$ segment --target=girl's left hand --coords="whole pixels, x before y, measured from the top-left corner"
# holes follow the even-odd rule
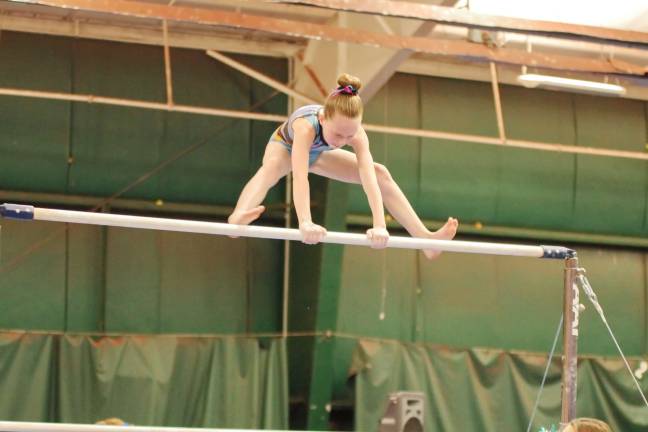
[[[381,249],[386,247],[389,238],[389,234],[386,228],[372,228],[366,231],[367,237],[371,242],[371,247],[377,249]]]

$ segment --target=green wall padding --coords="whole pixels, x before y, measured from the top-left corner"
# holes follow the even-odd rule
[[[100,196],[110,196],[193,144],[205,143],[200,148],[176,161],[121,196],[127,198],[233,205],[245,183],[258,167],[267,141],[277,124],[204,115],[186,114],[127,107],[1,96],[0,104],[0,154],[12,157],[0,157],[0,182],[2,189]],[[0,41],[0,86],[159,102],[166,103],[166,92],[163,55],[161,47],[8,32],[4,32]],[[201,50],[171,49],[174,102],[178,104],[278,114],[285,114],[287,103],[285,96],[209,57]],[[286,81],[287,61],[280,59],[237,55],[236,59],[280,81]],[[267,203],[283,202],[283,184],[269,192]]]
[[[0,182],[5,189],[98,195],[111,195],[183,148],[202,141],[207,144],[126,193],[124,197],[233,205],[243,185],[258,166],[268,137],[277,124],[119,107],[2,96],[0,102],[0,153],[12,156],[0,159]],[[423,218],[444,219],[451,215],[469,223],[617,235],[642,236],[646,234],[648,182],[645,161],[533,151],[441,140],[370,134],[375,160],[385,163]],[[166,102],[162,51],[159,47],[2,32],[0,84],[4,86]],[[648,135],[645,102],[522,88],[502,85],[501,96],[507,136],[517,139],[644,152]],[[494,137],[498,135],[490,85],[486,83],[401,74],[396,74],[366,107],[366,122]],[[175,103],[244,110],[254,106],[257,111],[285,114],[286,97],[273,95],[274,91],[194,50],[172,49],[174,96]],[[287,78],[287,64],[283,60],[237,55],[237,59],[281,81]],[[367,201],[360,187],[351,188],[351,213],[368,213]],[[272,189],[267,202],[276,203],[283,199],[282,187]]]
[[[337,329],[339,333],[360,337],[401,340],[407,342],[423,342],[460,349],[475,347],[548,353],[562,312],[563,290],[563,261],[446,253],[432,263],[413,251],[403,250],[378,251],[357,247],[345,247]],[[612,328],[625,354],[632,356],[645,356],[647,352],[646,340],[648,315],[646,275],[648,271],[645,252],[578,247],[580,265],[584,267]],[[618,353],[602,322],[587,298],[581,293],[581,302],[587,308],[580,315],[579,354],[617,357]],[[348,401],[351,396],[347,381],[354,339],[336,338],[335,399]]]
[[[624,235],[646,235],[648,232],[643,222],[646,211],[646,202],[647,166],[645,161],[604,158],[583,155],[577,157],[576,194],[574,203],[573,226],[578,226],[580,231],[603,232],[610,230],[609,221],[615,220],[612,232]],[[647,143],[646,128],[644,115],[645,103],[612,98],[597,98],[585,96],[575,96],[575,120],[578,124],[577,135],[578,145],[597,147],[604,147],[630,151],[645,152]]]
[[[380,251],[350,246],[345,248],[338,326],[339,332],[372,337],[428,342],[462,348],[476,346],[532,351],[547,351],[562,310],[563,292],[563,262],[559,260],[544,260],[528,258],[445,253],[433,263],[412,251],[391,249]],[[587,271],[587,275],[611,324],[618,334],[621,344],[629,355],[643,355],[646,351],[646,280],[646,258],[643,252],[578,247],[579,262]],[[605,336],[607,332],[586,297],[580,299],[587,309],[581,315],[581,329],[580,352],[584,354],[615,355],[616,350]]]
[[[645,161],[508,148],[439,139],[422,139],[389,135],[370,134],[370,139],[375,160],[386,164],[422,218],[445,220],[449,216],[459,217],[460,222],[502,226],[617,235],[642,236],[646,234],[646,196],[648,189]],[[644,152],[648,137],[645,102],[531,89],[502,85],[500,89],[507,136],[513,139]],[[484,83],[414,75],[396,74],[366,106],[365,122],[497,138],[498,133],[491,87]],[[369,214],[366,198],[358,185],[351,190],[350,212]]]
[[[64,191],[67,183],[68,167],[67,163],[70,137],[71,105],[57,101],[5,96],[0,96],[0,184],[3,189],[30,190],[37,190],[45,192],[55,192]],[[55,92],[70,92],[72,87],[71,80],[70,45],[67,39],[42,36],[38,37],[3,31],[0,43],[0,86],[34,90],[47,90]]]
[[[495,221],[497,214],[497,201],[499,173],[502,169],[501,165],[502,149],[477,144],[425,139],[421,141],[421,188],[420,207],[417,209],[423,216],[446,220],[448,216],[458,217],[460,221]],[[489,87],[481,83],[439,79],[421,79],[420,87],[420,126],[424,129],[431,129],[452,132],[490,136],[497,136],[495,116],[492,106],[492,98]]]
[[[0,416],[4,419],[25,420],[43,420],[51,418],[54,408],[52,401],[54,394],[52,387],[55,380],[54,365],[56,353],[56,343],[52,337],[41,335],[17,332],[16,333],[4,332],[0,338],[0,389],[0,408],[3,412]]]
[[[283,246],[280,242],[223,238],[70,225],[2,221],[0,266],[10,263],[21,253],[51,235],[52,239],[0,274],[0,327],[84,332],[193,333],[275,332],[280,329]],[[0,189],[109,196],[179,151],[199,142],[205,145],[124,194],[126,198],[233,205],[246,181],[259,166],[265,144],[276,124],[128,108],[0,96]],[[374,159],[386,164],[421,216],[432,219],[459,218],[462,223],[482,222],[487,225],[641,236],[648,230],[646,162],[512,149],[442,140],[370,134]],[[456,352],[468,347],[547,352],[558,320],[562,298],[561,263],[525,259],[446,254],[431,264],[412,251],[377,251],[346,247],[336,332],[448,346]],[[0,86],[90,94],[165,102],[162,48],[2,31],[0,42]],[[501,86],[505,125],[510,138],[645,152],[648,122],[645,102]],[[498,136],[490,84],[397,73],[366,107],[366,122],[488,136]],[[625,352],[633,357],[647,354],[647,260],[644,251],[576,247]],[[206,56],[202,51],[172,49],[174,100],[181,104],[285,114],[287,98]],[[0,404],[15,413],[29,412],[30,418],[60,418],[64,405],[50,404],[52,396],[34,393],[57,379],[60,347],[75,340],[75,354],[91,357],[104,346],[85,338],[40,338],[30,335],[26,346],[14,335],[3,345],[4,353],[43,353],[20,361],[19,377],[39,368],[33,379],[33,406],[23,406],[6,393]],[[580,353],[597,356],[617,356],[601,322],[589,305],[581,320]],[[334,372],[336,399],[350,399],[347,375],[355,340],[336,338]],[[237,59],[285,83],[288,63],[279,59],[236,55]],[[508,370],[529,369],[528,360],[480,352],[459,355],[487,365],[504,364]],[[591,365],[614,383],[603,397],[593,389],[585,406],[601,409],[623,384],[622,378]],[[350,213],[369,213],[365,195],[358,185],[350,191]],[[159,422],[179,424],[200,414],[195,406]],[[283,185],[270,191],[266,204],[283,202]],[[487,428],[495,424],[481,413],[469,420]],[[242,365],[259,355],[238,347]],[[498,393],[484,405],[504,400],[514,405],[509,393]],[[153,362],[147,373],[169,370],[168,364]],[[122,353],[139,352],[140,346],[132,340]],[[174,351],[167,345],[154,343],[156,352]],[[545,410],[548,420],[556,409],[550,403]],[[152,414],[154,405],[142,407],[142,415]],[[527,396],[518,413],[528,413]],[[149,382],[146,392],[162,388]],[[167,403],[155,395],[150,403]],[[472,400],[467,406],[479,407],[479,400]],[[536,376],[524,391],[536,386]],[[621,419],[619,425],[635,424]]]
[[[35,221],[29,223],[29,227],[18,227],[19,222],[2,220],[0,260],[2,271],[0,279],[0,328],[21,329],[62,329],[65,325],[66,295],[66,225]]]
[[[104,311],[106,267],[105,258],[105,240],[109,228],[84,225],[68,225],[67,250],[67,291],[65,329],[75,331],[92,332],[105,327],[105,315]],[[48,327],[37,326],[33,328],[50,328]],[[30,265],[28,260],[25,265]]]
[[[529,353],[480,349],[460,350],[422,344],[360,340],[353,358],[353,371],[355,375],[356,403],[355,430],[376,430],[379,420],[384,414],[389,393],[400,391],[420,391],[426,396],[425,417],[425,430],[429,432],[440,431],[526,431],[548,356]],[[621,359],[595,358],[580,359],[578,371],[578,389],[577,416],[604,419],[616,431],[639,431],[648,428],[648,412]],[[533,431],[560,424],[561,360],[556,356],[553,361],[533,425]],[[641,384],[644,392],[648,391],[648,382],[644,379]],[[641,358],[630,358],[631,363],[637,366]]]
[[[421,178],[420,149],[420,139],[415,137],[381,134],[368,132],[372,155],[375,161],[386,165],[394,177],[398,179],[399,186],[410,200],[413,206],[418,207]],[[371,99],[370,103],[366,106],[364,116],[365,121],[377,124],[391,124],[396,118],[399,122],[399,126],[415,128],[419,127],[419,106],[411,100],[411,93],[417,89],[419,78],[413,75],[397,74],[392,77],[387,85]],[[349,202],[350,212],[367,211],[368,207],[366,196],[361,187],[353,187]]]
[[[196,333],[243,333],[251,331],[278,331],[278,321],[281,311],[281,271],[281,243],[264,240],[231,239],[226,237],[121,229],[111,229],[108,234],[107,257],[107,275],[106,330],[111,331],[134,331]],[[253,326],[257,312],[265,319]],[[259,295],[264,297],[265,301],[252,301]],[[137,249],[128,246],[133,243],[139,244]]]
[[[578,224],[578,219],[572,218],[575,181],[576,159],[573,155],[511,148],[502,152],[500,163],[500,187],[497,197],[497,223],[503,225],[525,226],[544,229],[583,230]],[[510,138],[573,145],[577,143],[575,135],[578,124],[574,120],[573,95],[564,92],[536,91],[519,87],[501,86],[506,133]],[[569,220],[576,222],[573,226],[568,225]],[[605,144],[614,148],[615,142]],[[585,141],[581,145],[591,145]]]
[[[260,341],[256,339],[216,338],[208,337],[144,336],[103,337],[0,332],[0,417],[5,420],[77,423],[93,423],[101,418],[118,417],[132,424],[195,427],[263,429],[286,429],[288,425],[288,399],[286,349],[284,340]]]
[[[0,299],[0,328],[49,330],[58,331],[164,333],[251,333],[280,331],[281,325],[283,246],[280,242],[256,239],[233,239],[229,237],[40,222],[22,222],[3,220],[0,247]]]

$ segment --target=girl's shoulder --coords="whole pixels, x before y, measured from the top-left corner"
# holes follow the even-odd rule
[[[294,132],[299,133],[307,133],[315,135],[317,132],[319,124],[314,124],[311,118],[303,116],[294,119],[292,123],[292,128]]]
[[[289,122],[293,127],[297,120],[307,121],[312,127],[315,131],[315,133],[318,133],[320,127],[319,120],[318,116],[320,111],[323,107],[322,105],[306,105],[301,107],[296,110],[290,115]]]
[[[297,118],[310,116],[314,115],[316,116],[323,107],[322,105],[313,104],[309,105],[305,105],[298,108],[290,115],[290,118],[296,119]]]

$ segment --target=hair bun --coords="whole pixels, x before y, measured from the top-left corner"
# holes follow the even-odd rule
[[[337,79],[337,83],[339,87],[352,86],[355,90],[356,93],[362,86],[362,81],[358,78],[346,73],[342,73]]]
[[[331,119],[336,113],[348,118],[361,118],[363,111],[363,103],[361,98],[358,94],[358,91],[363,84],[357,77],[344,73],[339,76],[337,80],[338,87],[329,94],[324,105],[324,113],[326,119]]]

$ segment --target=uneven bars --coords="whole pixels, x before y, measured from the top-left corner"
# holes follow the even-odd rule
[[[253,430],[247,429],[227,429],[205,428],[188,428],[176,427],[142,426],[127,425],[123,426],[111,425],[82,424],[62,423],[26,422],[0,421],[0,431],[3,432],[226,432],[250,432]],[[279,432],[266,430],[262,432]]]
[[[29,205],[3,204],[0,208],[0,216],[11,219],[47,221],[158,230],[197,233],[217,235],[300,241],[302,237],[299,230],[286,228],[255,226],[246,226],[222,223],[112,214],[52,209],[38,208]],[[386,247],[412,249],[431,249],[450,252],[560,259],[565,259],[575,256],[575,251],[561,246],[538,246],[447,240],[439,240],[394,236],[389,239]],[[366,235],[339,232],[328,232],[321,242],[360,246],[372,246]]]

